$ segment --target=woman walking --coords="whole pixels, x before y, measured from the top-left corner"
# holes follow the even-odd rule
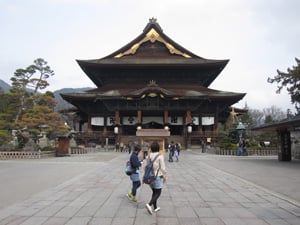
[[[132,187],[130,191],[128,192],[127,197],[131,200],[135,202],[137,201],[136,196],[137,189],[141,186],[140,176],[140,172],[139,168],[142,164],[142,161],[139,160],[138,155],[141,150],[141,149],[140,145],[136,144],[135,144],[133,148],[133,151],[130,157],[130,161],[133,171],[132,175],[130,175],[130,178],[132,182]]]
[[[147,205],[146,203],[146,208],[150,215],[151,214],[152,214],[154,208],[154,212],[158,212],[161,208],[157,206],[157,201],[161,194],[163,183],[166,182],[166,171],[164,159],[163,155],[160,155],[159,150],[159,145],[157,142],[153,142],[150,147],[151,151],[150,155],[149,156],[151,161],[156,160],[153,162],[154,174],[156,174],[156,179],[154,184],[150,184],[149,186],[151,187],[152,191],[152,195],[151,199]]]

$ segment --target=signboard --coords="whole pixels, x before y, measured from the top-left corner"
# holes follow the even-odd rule
[[[214,117],[202,117],[202,124],[203,126],[208,125],[214,125]]]
[[[192,117],[192,124],[195,125],[199,125],[199,117]]]
[[[115,118],[113,117],[107,117],[107,126],[111,126],[115,125]]]
[[[104,117],[92,117],[91,120],[91,125],[96,126],[104,126]]]
[[[123,118],[123,123],[121,124],[126,125],[135,125],[137,122],[137,117],[133,116],[126,116],[124,117]]]
[[[183,117],[171,116],[172,117],[168,117],[168,123],[172,125],[183,125]]]

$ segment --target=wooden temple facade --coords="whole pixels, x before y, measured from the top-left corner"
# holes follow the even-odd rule
[[[153,129],[155,131],[162,129],[169,131],[169,140],[175,139],[184,144],[188,142],[213,139],[217,137],[217,129],[218,123],[224,123],[230,111],[230,106],[242,99],[246,93],[236,93],[210,89],[209,87],[226,66],[229,60],[222,60],[206,59],[198,56],[176,43],[165,34],[155,19],[150,19],[142,33],[128,44],[111,54],[103,58],[91,60],[77,60],[78,64],[89,78],[93,81],[97,88],[81,93],[74,93],[62,94],[63,99],[74,105],[78,110],[78,115],[74,124],[74,129],[92,134],[99,134],[101,140],[125,141],[137,135],[137,131]]]

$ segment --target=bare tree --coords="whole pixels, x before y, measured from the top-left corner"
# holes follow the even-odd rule
[[[268,116],[269,120],[267,121],[270,121],[270,118],[273,122],[278,121],[279,121],[286,118],[286,113],[280,108],[274,105],[269,108],[264,108],[263,111],[264,117],[267,118]]]

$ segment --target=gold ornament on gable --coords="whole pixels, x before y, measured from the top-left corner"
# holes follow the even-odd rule
[[[184,53],[177,49],[172,45],[164,40],[155,29],[152,28],[146,35],[142,40],[135,44],[129,49],[126,51],[115,56],[113,57],[118,58],[120,58],[126,55],[135,54],[138,49],[140,46],[142,44],[148,41],[149,41],[152,43],[158,41],[164,44],[168,49],[171,54],[181,55],[182,56],[186,58],[191,58],[191,56],[185,53]]]

